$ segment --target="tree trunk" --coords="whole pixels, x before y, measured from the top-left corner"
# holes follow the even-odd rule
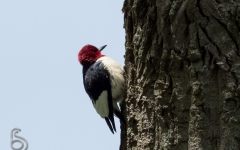
[[[126,34],[126,44],[125,65],[127,93],[126,98],[122,105],[122,109],[127,121],[127,126],[122,128],[121,143],[120,150],[127,150],[221,150],[240,150],[240,39],[240,0],[125,0],[123,8]]]

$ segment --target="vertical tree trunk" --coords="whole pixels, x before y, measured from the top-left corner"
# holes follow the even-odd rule
[[[122,135],[121,150],[158,150],[162,149],[177,150],[240,150],[240,144],[240,44],[240,0],[125,0],[123,8],[126,34],[126,46],[125,65],[127,92],[125,101],[122,106],[127,120],[127,128],[122,130]]]

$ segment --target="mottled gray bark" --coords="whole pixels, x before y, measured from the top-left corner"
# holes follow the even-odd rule
[[[121,145],[121,150],[215,150],[240,150],[240,39],[240,0],[125,0],[123,8],[124,16],[124,27],[126,31],[126,44],[125,65],[127,92],[125,101],[122,106],[127,122],[126,128],[122,126]]]

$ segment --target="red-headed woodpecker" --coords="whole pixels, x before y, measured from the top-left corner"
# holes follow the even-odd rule
[[[99,48],[91,45],[86,45],[78,52],[78,59],[80,63],[83,67],[83,80],[86,93],[87,93],[92,101],[94,107],[99,115],[104,118],[112,133],[116,132],[116,129],[114,119],[114,114],[120,119],[122,123],[126,124],[125,120],[117,104],[119,102],[123,99],[125,89],[125,85],[124,80],[123,71],[120,65],[116,62],[110,58],[100,53],[106,46],[106,45]]]

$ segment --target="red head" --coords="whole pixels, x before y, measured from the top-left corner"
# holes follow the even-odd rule
[[[78,56],[78,58],[79,62],[83,65],[85,63],[89,63],[94,62],[99,58],[103,56],[101,53],[101,49],[102,51],[106,46],[106,45],[100,48],[99,49],[92,45],[86,45],[79,51]]]

